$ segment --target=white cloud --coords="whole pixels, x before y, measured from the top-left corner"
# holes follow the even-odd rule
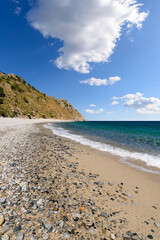
[[[144,97],[142,93],[137,92],[136,94],[128,94],[122,97],[114,97],[114,99],[116,98],[117,100],[122,101],[124,102],[123,106],[132,108],[136,109],[137,114],[138,113],[145,114],[160,114],[160,99],[154,97],[150,97],[148,98]]]
[[[103,112],[104,110],[105,109],[101,108],[97,110],[87,109],[85,111],[86,113],[91,114],[99,114]]]
[[[121,79],[120,77],[116,76],[114,77],[110,77],[108,81],[110,86],[111,85],[112,85],[118,81],[122,80]]]
[[[114,100],[115,101],[112,101],[111,105],[115,105],[119,104],[119,102]]]
[[[90,107],[96,107],[96,105],[94,104],[90,104]]]
[[[137,28],[141,28],[143,22],[146,18],[148,14],[147,12],[140,11],[141,4],[137,4],[137,0],[46,0],[37,0],[36,3],[28,13],[27,18],[30,25],[41,32],[44,37],[48,37],[57,38],[61,40],[64,46],[58,50],[60,55],[55,61],[56,66],[61,69],[72,69],[79,72],[85,73],[89,73],[91,68],[91,63],[107,62],[109,58],[112,54],[117,42],[120,38],[122,28],[126,23],[129,30],[134,24]]]
[[[18,17],[21,13],[22,8],[20,7],[16,7],[14,12]]]
[[[91,86],[100,86],[104,85],[104,86],[108,85],[112,85],[116,82],[121,80],[121,78],[117,76],[113,77],[108,78],[110,79],[98,79],[93,77],[89,79],[80,81],[81,84],[87,84]]]
[[[17,0],[13,0],[11,1],[17,4],[19,4],[19,1]]]

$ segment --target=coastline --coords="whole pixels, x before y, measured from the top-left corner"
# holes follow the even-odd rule
[[[88,147],[79,144],[67,139],[54,135],[51,131],[43,127],[44,122],[36,124],[29,121],[31,124],[24,123],[16,129],[12,126],[7,125],[8,130],[2,137],[2,159],[0,171],[1,171],[1,180],[0,199],[5,198],[5,202],[0,204],[1,214],[6,221],[0,227],[0,231],[2,236],[6,234],[12,239],[19,234],[23,235],[24,239],[31,239],[31,237],[39,237],[39,239],[79,239],[82,237],[92,239],[130,239],[126,237],[127,232],[138,233],[129,238],[131,239],[147,239],[147,236],[152,235],[154,239],[159,239],[160,235],[160,206],[159,202],[160,196],[160,185],[159,176],[144,172],[127,166],[119,162],[113,155],[101,153]],[[22,191],[24,181],[29,186],[29,192]],[[18,215],[14,217],[14,224],[9,218],[9,214],[14,216],[12,207]],[[8,231],[2,234],[5,226],[11,227]],[[21,225],[21,229],[15,232],[15,226]],[[18,186],[21,186],[21,190],[17,193]],[[29,197],[28,203],[24,200]],[[35,226],[29,224],[30,220]],[[30,207],[29,202],[34,204]],[[38,222],[37,218],[44,223]],[[49,223],[53,226],[49,228]],[[22,135],[18,135],[20,131]]]

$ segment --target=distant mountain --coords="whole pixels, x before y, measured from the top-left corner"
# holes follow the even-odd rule
[[[34,88],[34,87],[24,81],[24,79],[16,75],[12,74],[7,74],[0,72],[0,116],[5,117],[14,117],[37,118],[50,118],[54,119],[73,120],[85,120],[81,114],[66,100],[62,98],[63,99],[57,99],[53,96],[50,97]]]

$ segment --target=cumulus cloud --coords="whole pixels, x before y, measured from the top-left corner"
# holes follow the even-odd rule
[[[16,7],[14,12],[18,17],[21,13],[22,8],[20,7]]]
[[[134,24],[137,28],[141,28],[143,21],[147,18],[148,13],[140,10],[142,4],[138,4],[136,0],[46,0],[37,0],[36,3],[28,13],[27,18],[31,26],[42,33],[44,37],[48,37],[57,38],[61,40],[64,46],[58,50],[60,55],[55,61],[56,66],[60,69],[72,69],[79,72],[85,73],[89,73],[91,68],[91,63],[107,62],[113,51],[116,45],[117,40],[120,39],[122,29],[125,24],[129,30]]]
[[[112,85],[118,81],[122,80],[121,79],[120,77],[116,76],[115,77],[111,77],[108,79],[98,79],[93,77],[89,79],[80,81],[81,84],[87,84],[91,86],[100,86],[104,85],[104,86],[108,85]]]
[[[136,109],[137,114],[138,113],[145,114],[160,114],[160,99],[153,97],[148,97],[150,98],[144,97],[142,93],[137,92],[136,94],[128,94],[122,97],[115,97],[112,99],[118,102],[118,100],[124,102],[123,106],[132,108]]]
[[[96,105],[94,104],[90,104],[90,107],[96,107]]]
[[[89,114],[99,114],[103,112],[104,110],[105,109],[101,108],[97,110],[90,109],[86,109],[85,112]]]
[[[119,104],[119,102],[114,100],[115,101],[112,101],[111,105],[115,105]]]

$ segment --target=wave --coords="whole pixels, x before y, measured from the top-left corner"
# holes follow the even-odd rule
[[[126,161],[127,158],[134,160],[140,160],[146,163],[147,166],[151,167],[155,167],[160,168],[160,157],[147,154],[148,153],[133,152],[121,148],[115,147],[109,144],[101,143],[103,142],[93,141],[85,137],[71,133],[70,131],[63,128],[53,126],[53,124],[49,124],[43,126],[53,131],[54,134],[73,140],[76,142],[80,143],[80,144],[89,146],[93,148],[104,152],[108,152],[114,155],[120,156],[122,161],[123,158],[123,162]],[[144,170],[148,172],[160,173],[160,172],[152,171],[145,169]]]

